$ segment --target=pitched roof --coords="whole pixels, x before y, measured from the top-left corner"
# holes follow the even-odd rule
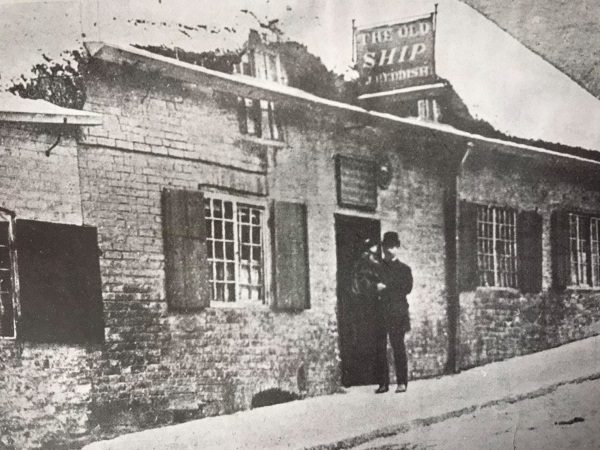
[[[52,124],[85,125],[102,125],[102,116],[96,113],[60,107],[44,100],[39,100],[25,99],[9,93],[4,92],[0,92],[0,121],[11,122],[41,123]]]
[[[416,128],[447,136],[453,136],[480,143],[483,147],[498,149],[517,154],[535,154],[568,159],[600,166],[599,161],[572,154],[564,153],[524,144],[472,134],[443,124],[422,121],[414,118],[404,118],[385,113],[366,110],[360,107],[322,98],[295,88],[242,75],[234,75],[215,71],[132,47],[100,42],[87,42],[85,47],[93,58],[109,62],[134,64],[137,69],[156,73],[186,82],[204,84],[223,90],[235,92],[239,95],[256,96],[274,100],[281,96],[370,117],[389,123]]]

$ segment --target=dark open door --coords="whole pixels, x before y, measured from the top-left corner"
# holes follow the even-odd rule
[[[361,243],[368,238],[379,239],[380,235],[380,222],[376,220],[342,215],[335,215],[337,266],[337,281],[338,321],[340,345],[340,353],[342,365],[342,385],[347,386],[376,384],[374,367],[375,343],[375,327],[373,311],[368,310],[367,306],[353,300],[349,290],[351,285],[351,278],[354,265],[359,256]]]

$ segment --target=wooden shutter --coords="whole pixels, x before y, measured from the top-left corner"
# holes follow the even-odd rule
[[[523,293],[539,293],[542,289],[542,229],[543,221],[541,215],[533,211],[524,211],[519,214],[517,226],[517,250],[519,257],[519,287]]]
[[[282,202],[275,202],[273,208],[274,240],[274,263],[275,307],[281,310],[302,310],[310,307],[309,268],[308,257],[307,224],[307,217],[306,206],[302,204]]]
[[[459,228],[459,290],[462,292],[475,290],[479,283],[477,268],[477,205],[463,201],[460,203]]]
[[[172,190],[164,189],[163,194],[164,245],[165,259],[166,291],[168,303],[172,308],[180,310],[193,310],[210,306],[209,266],[207,258],[204,196],[202,192],[196,191]]]
[[[97,235],[96,228],[23,220],[18,220],[16,226],[16,242],[19,270],[21,316],[17,326],[17,335],[20,339],[39,342],[80,343],[85,342],[102,342],[104,333],[101,284]]]
[[[554,290],[562,291],[568,286],[570,278],[570,245],[569,241],[570,235],[570,226],[568,213],[561,211],[553,211],[551,218],[551,242],[552,286]]]

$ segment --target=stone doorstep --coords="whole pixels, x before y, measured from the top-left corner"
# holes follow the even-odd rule
[[[393,426],[389,426],[356,436],[330,443],[307,447],[303,450],[329,450],[350,449],[379,438],[388,437],[408,432],[409,430],[435,424],[449,419],[458,417],[469,414],[481,409],[504,403],[513,403],[527,399],[538,398],[556,390],[558,387],[569,384],[576,384],[588,381],[600,379],[600,371],[593,374],[566,381],[562,381],[521,394],[515,395],[510,395],[480,404],[476,404],[433,416],[405,421]]]

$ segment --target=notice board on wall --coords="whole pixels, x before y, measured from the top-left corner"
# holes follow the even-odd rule
[[[339,206],[364,210],[373,211],[377,209],[377,171],[378,167],[376,161],[349,156],[341,155],[336,155],[336,173],[337,195]]]

